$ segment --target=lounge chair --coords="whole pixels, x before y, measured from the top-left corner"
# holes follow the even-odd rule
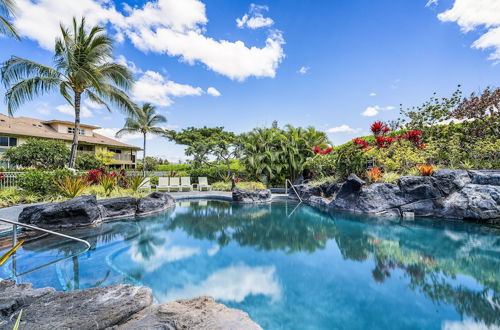
[[[160,189],[164,189],[168,190],[169,188],[169,178],[167,177],[159,177],[158,181],[158,185],[156,187],[157,192]]]
[[[206,188],[207,190],[211,190],[211,185],[208,184],[208,180],[207,177],[198,177],[198,189],[199,191],[203,191],[203,188]]]
[[[168,191],[170,192],[171,189],[177,189],[177,191],[181,191],[180,180],[180,178],[178,177],[170,177],[169,180],[169,187]]]
[[[150,177],[145,177],[140,185],[138,190],[149,190],[150,193],[152,189],[150,181]]]
[[[181,177],[181,184],[180,189],[183,190],[184,188],[188,188],[190,192],[191,190],[192,192],[192,187],[190,179],[190,177]]]

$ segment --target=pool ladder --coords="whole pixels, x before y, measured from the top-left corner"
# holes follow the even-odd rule
[[[11,220],[0,218],[0,222],[8,223],[13,225],[12,240],[12,247],[14,248],[18,246],[18,242],[17,235],[18,227],[22,227],[31,229],[37,231],[44,232],[44,233],[61,237],[76,241],[82,243],[86,245],[86,249],[78,254],[84,253],[93,247],[91,245],[88,241],[68,235],[45,229],[35,226],[26,224]],[[14,274],[14,276],[19,276],[24,275],[53,264],[60,261],[73,257],[73,256],[63,258],[59,259],[25,272],[22,274]]]
[[[285,186],[285,190],[286,194],[288,190],[288,185],[289,183],[291,187],[293,191],[294,191],[300,202],[301,204],[303,201],[295,188],[292,182],[288,179],[286,179]]]

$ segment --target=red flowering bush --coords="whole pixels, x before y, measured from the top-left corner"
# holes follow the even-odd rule
[[[330,153],[333,149],[334,148],[330,148],[322,149],[318,146],[315,146],[313,149],[314,153],[317,154],[325,155]]]
[[[100,169],[92,169],[94,170],[90,170],[87,175],[87,181],[88,181],[92,184],[98,184],[100,178],[103,173]]]
[[[357,138],[356,138],[353,140],[354,144],[359,145],[361,149],[370,149],[369,143],[367,141]]]
[[[407,132],[407,133],[396,136],[386,136],[391,130],[384,122],[380,121],[376,121],[369,127],[374,135],[375,139],[375,147],[383,149],[387,148],[395,142],[399,140],[407,140],[414,144],[417,148],[422,149],[426,147],[422,142],[422,132],[419,130],[412,130]],[[361,149],[370,149],[370,145],[367,141],[357,138],[356,137],[353,141],[354,144],[359,145]]]

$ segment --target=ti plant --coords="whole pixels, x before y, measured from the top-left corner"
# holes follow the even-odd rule
[[[58,190],[66,197],[70,198],[74,198],[82,194],[85,190],[91,183],[86,177],[79,177],[65,176],[65,177],[54,180],[54,183]]]

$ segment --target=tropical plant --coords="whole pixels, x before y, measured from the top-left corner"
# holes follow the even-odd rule
[[[1,70],[2,80],[7,90],[5,98],[10,116],[24,103],[49,92],[58,91],[75,110],[75,126],[69,162],[69,167],[74,168],[75,164],[80,130],[80,113],[82,96],[86,96],[90,101],[103,106],[110,110],[107,101],[111,103],[128,113],[133,113],[136,106],[130,100],[124,91],[131,87],[134,79],[132,74],[127,67],[112,62],[112,40],[105,32],[103,27],[95,26],[87,30],[84,17],[79,24],[73,17],[73,32],[61,25],[61,37],[56,39],[54,60],[55,68],[14,56],[3,64]]]
[[[167,122],[167,120],[164,116],[157,113],[155,107],[149,103],[145,103],[140,107],[136,107],[135,111],[125,121],[124,127],[116,133],[116,137],[120,137],[126,134],[133,133],[141,133],[143,136],[143,173],[145,176],[146,164],[146,138],[148,133],[156,135],[161,135],[165,133],[164,129],[155,125]]]
[[[0,0],[0,35],[12,36],[20,40],[20,38],[14,26],[8,21],[7,17],[12,16],[15,12],[16,8],[15,4],[13,0]]]
[[[137,192],[140,189],[144,182],[145,176],[132,176],[128,178],[128,183],[130,188],[133,192]]]
[[[433,166],[428,164],[423,164],[425,165],[421,165],[417,166],[417,168],[422,176],[431,176],[434,171],[434,167]]]
[[[10,148],[4,153],[3,158],[11,163],[12,165],[26,167],[31,167],[39,169],[61,169],[68,162],[70,150],[68,149],[63,141],[55,140],[33,139],[27,139],[27,142],[15,147]]]
[[[384,176],[378,167],[372,167],[374,168],[370,168],[367,172],[367,175],[370,180],[370,182],[378,182]]]
[[[96,154],[96,156],[95,156],[98,161],[105,165],[109,165],[113,163],[114,161],[114,152],[109,151],[105,150],[99,150]]]
[[[76,168],[79,170],[89,170],[103,167],[105,164],[93,154],[91,153],[80,153],[77,155],[76,164]]]
[[[260,182],[235,182],[236,187],[241,189],[250,190],[261,190],[266,188],[265,185]],[[232,184],[229,182],[216,182],[212,184],[212,190],[217,191],[231,191],[232,189]]]
[[[82,194],[87,187],[91,184],[86,177],[78,176],[79,177],[68,176],[64,176],[66,177],[55,179],[54,182],[55,185],[61,194],[62,193],[65,197],[74,198]]]
[[[41,195],[52,195],[56,192],[56,188],[54,184],[54,180],[65,176],[72,175],[71,171],[66,169],[51,171],[30,169],[26,171],[19,175],[17,184],[21,188],[29,193]]]
[[[109,196],[116,189],[117,185],[117,176],[116,172],[112,172],[112,173],[101,175],[99,178],[99,182],[100,184],[103,188],[106,196]]]

